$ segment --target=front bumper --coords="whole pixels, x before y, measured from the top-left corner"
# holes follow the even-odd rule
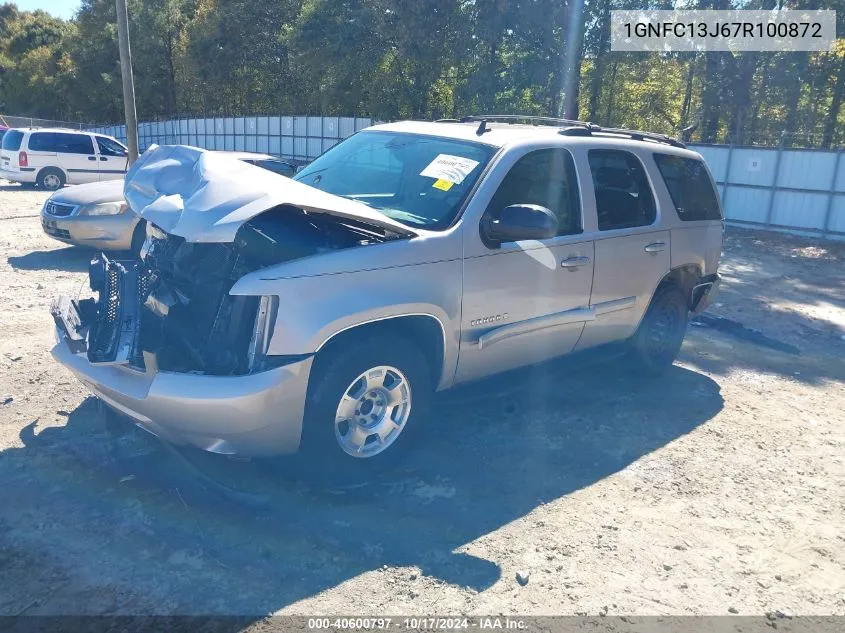
[[[67,216],[63,217],[49,215],[42,210],[41,215],[42,228],[46,234],[53,238],[66,243],[91,247],[103,250],[130,250],[133,233],[140,218],[132,213],[104,216]]]
[[[115,410],[126,415],[142,428],[175,445],[191,445],[210,452],[230,455],[263,456],[296,452],[300,442],[308,380],[312,362],[311,358],[266,371],[240,376],[218,376],[151,371],[142,373],[121,365],[92,365],[84,352],[73,353],[63,331],[57,329],[58,342],[51,352],[54,358],[68,369],[97,396]]]

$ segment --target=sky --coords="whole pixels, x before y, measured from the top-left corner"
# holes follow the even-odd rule
[[[80,6],[80,0],[10,0],[16,4],[20,10],[29,10],[42,9],[58,17],[69,20]]]

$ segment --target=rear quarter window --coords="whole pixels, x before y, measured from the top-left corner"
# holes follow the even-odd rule
[[[2,149],[12,151],[16,151],[20,149],[21,143],[24,135],[23,132],[16,130],[8,130],[3,137],[2,142]]]
[[[685,157],[655,153],[654,158],[680,219],[686,221],[720,220],[721,216],[718,199],[713,183],[703,161]]]

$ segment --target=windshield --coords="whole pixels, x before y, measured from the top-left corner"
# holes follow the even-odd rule
[[[396,132],[366,131],[352,136],[325,153],[295,176],[296,180],[332,194],[359,201],[408,226],[441,231],[451,224],[466,197],[496,149],[479,143]]]

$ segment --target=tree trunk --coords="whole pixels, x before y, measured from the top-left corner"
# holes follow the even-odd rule
[[[822,143],[822,147],[826,148],[830,148],[832,144],[835,130],[843,99],[845,96],[845,56],[842,55],[837,75],[831,105],[825,123]]]
[[[774,53],[767,53],[763,58],[763,62],[760,68],[760,82],[756,91],[756,97],[753,102],[752,112],[749,124],[744,137],[746,142],[753,145],[757,139],[757,131],[760,112],[768,84],[769,72],[770,64]]]
[[[618,71],[619,62],[615,59],[612,64],[609,84],[608,89],[608,98],[606,111],[604,119],[602,121],[603,124],[608,126],[612,125],[612,119],[614,106],[615,88],[615,82]]]
[[[564,82],[563,69],[558,64],[559,69],[552,77],[549,92],[549,112],[548,116],[553,117],[559,117],[561,113],[560,104]]]
[[[169,99],[168,110],[172,113],[178,111],[177,90],[176,73],[174,57],[175,54],[174,47],[175,34],[171,31],[166,34],[165,47],[166,51],[169,89]]]
[[[568,12],[570,23],[569,34],[567,43],[566,68],[564,108],[563,113],[564,118],[577,120],[579,115],[579,105],[581,70],[583,55],[583,34],[585,29],[583,9],[584,0],[573,0]],[[572,49],[568,49],[571,43]]]
[[[716,141],[722,112],[723,83],[724,79],[722,69],[724,62],[723,56],[730,53],[712,52],[705,53],[704,73],[702,81],[702,103],[701,142],[706,143],[712,143]],[[725,10],[729,8],[730,0],[700,0],[699,9]]]
[[[597,28],[599,41],[595,56],[593,67],[590,79],[590,90],[587,120],[592,121],[597,120],[602,84],[606,67],[610,35],[610,0],[601,0]]]
[[[741,54],[734,77],[733,94],[733,104],[728,131],[732,143],[742,145],[745,140],[745,128],[748,112],[752,104],[752,88],[753,80],[759,61],[759,52],[746,52]]]
[[[703,79],[702,100],[702,120],[701,139],[702,143],[714,143],[717,137],[721,115],[721,83],[722,79],[720,70],[722,53],[711,52],[705,54],[705,66]]]
[[[801,94],[802,86],[808,69],[809,59],[809,53],[805,51],[792,53],[795,57],[795,74],[788,83],[788,87],[785,104],[786,112],[786,117],[784,125],[785,139],[785,145],[789,146],[793,144],[797,129],[798,119],[798,110]],[[817,0],[809,0],[807,9],[813,10],[817,9]]]
[[[784,124],[785,140],[785,146],[792,146],[796,133],[798,121],[798,110],[802,87],[803,82],[806,74],[808,62],[808,53],[804,51],[792,53],[797,57],[795,64],[795,71],[787,85],[788,87],[785,102],[786,116]]]
[[[693,54],[690,60],[686,80],[685,92],[680,119],[680,127],[685,128],[691,123],[689,121],[691,105],[695,72],[695,68],[697,61],[697,55]]]

